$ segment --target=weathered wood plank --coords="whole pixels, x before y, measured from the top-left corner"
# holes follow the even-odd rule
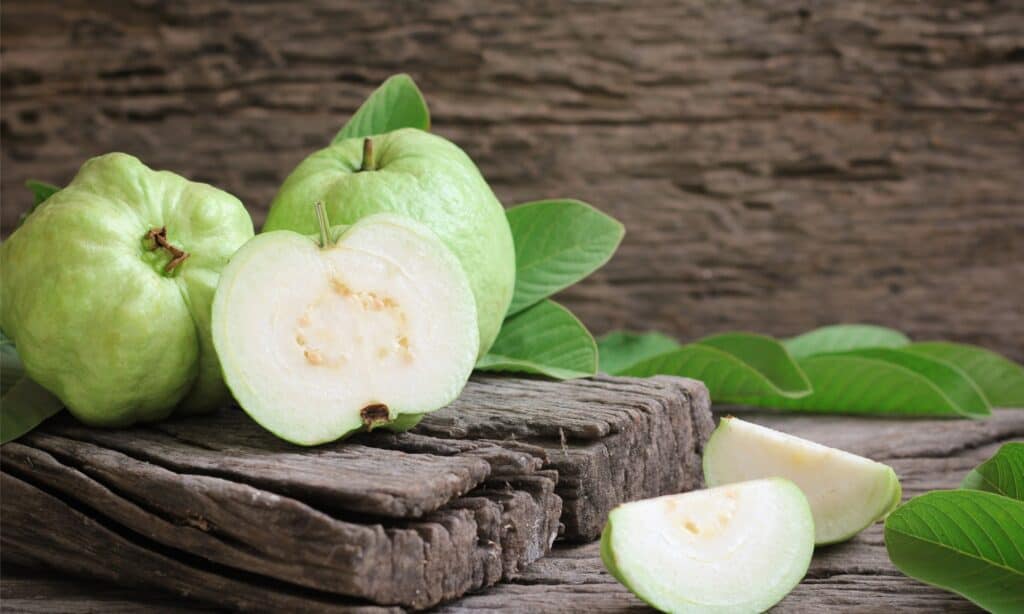
[[[64,523],[30,523],[29,502],[58,501],[67,508],[64,519],[80,514],[131,543],[123,549],[106,553],[110,567],[131,568],[139,552],[150,550],[153,564],[167,556],[187,567],[198,558],[214,570],[188,568],[189,579],[208,573],[264,579],[290,593],[313,595],[307,608],[317,610],[324,595],[340,595],[369,602],[424,608],[516,575],[545,554],[563,525],[567,536],[578,540],[600,523],[611,507],[636,493],[646,496],[695,487],[701,480],[695,464],[711,426],[706,388],[693,380],[601,378],[585,383],[481,377],[470,383],[462,400],[428,418],[413,433],[369,433],[345,442],[306,449],[283,443],[261,429],[238,409],[119,431],[86,428],[65,417],[1,448],[3,473],[34,496],[2,499],[4,527],[15,526],[11,538],[16,562],[45,564],[76,573],[87,573],[82,560],[62,563],[75,552],[71,546],[56,558],[47,542],[68,538],[32,535],[73,530]],[[625,488],[606,484],[633,463],[649,476]],[[105,553],[100,530],[73,542],[95,556]],[[252,601],[216,601],[216,591],[195,595],[232,607],[252,610]],[[146,576],[148,585],[181,592],[184,585],[165,582],[162,576]],[[589,504],[562,509],[560,494]],[[574,477],[555,490],[561,469]],[[129,573],[114,578],[124,582],[139,580]],[[593,469],[598,453],[603,459],[600,472]]]
[[[999,410],[987,421],[944,421],[936,420],[890,421],[878,419],[786,415],[728,407],[719,413],[734,413],[763,424],[871,456],[894,465],[903,482],[905,499],[929,489],[955,487],[965,472],[988,457],[1005,441],[1024,439],[1024,410]],[[893,568],[885,553],[880,524],[875,526],[848,542],[818,550],[805,580],[776,609],[781,612],[862,611],[977,611],[971,604],[956,596],[906,578]],[[546,612],[629,612],[649,610],[603,570],[596,543],[581,545],[561,545],[510,581],[444,606],[440,612],[517,611]],[[162,598],[96,587],[73,581],[62,582],[21,569],[0,584],[6,606],[16,611],[41,611],[48,596],[61,604],[86,604],[68,612],[105,609],[106,604],[133,604],[137,607],[168,603]]]
[[[992,418],[984,421],[938,420],[896,420],[780,414],[748,408],[715,408],[718,415],[733,413],[761,424],[871,457],[894,466],[903,484],[904,500],[929,490],[956,487],[966,472],[995,453],[1001,444],[1013,440],[1024,440],[1024,410],[997,410]],[[938,611],[971,612],[980,611],[964,599],[905,577],[890,563],[884,547],[881,525],[875,525],[850,541],[817,550],[805,579],[774,611],[812,614],[825,611]],[[440,611],[449,614],[500,610],[513,611],[521,603],[531,612],[615,612],[648,611],[644,604],[613,579],[601,564],[598,543],[569,547],[558,547],[511,583],[501,584],[443,607]]]
[[[722,329],[750,329],[784,336],[834,321],[872,321],[898,327],[916,336],[978,342],[1024,361],[1024,286],[1024,173],[1024,7],[1014,0],[764,2],[673,0],[577,3],[461,0],[395,5],[387,0],[304,2],[300,12],[288,0],[100,3],[77,0],[6,0],[3,15],[2,195],[5,231],[32,200],[21,184],[29,177],[65,183],[86,157],[114,149],[135,153],[151,164],[214,183],[240,196],[260,222],[281,180],[306,154],[325,144],[370,90],[393,72],[410,71],[430,100],[436,131],[458,142],[475,159],[505,204],[566,195],[584,199],[625,221],[628,231],[620,252],[606,268],[562,297],[592,328],[655,328],[689,339]]]

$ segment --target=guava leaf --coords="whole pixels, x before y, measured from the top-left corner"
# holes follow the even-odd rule
[[[743,333],[727,333],[713,336],[643,360],[620,370],[618,374],[644,377],[662,374],[681,376],[702,380],[708,388],[713,402],[749,403],[762,397],[795,398],[807,395],[810,391],[797,366],[792,363],[784,349],[771,338]],[[772,361],[782,361],[789,364],[774,366],[762,371]]]
[[[796,399],[778,396],[755,399],[751,404],[782,409],[824,413],[920,417],[927,416],[980,418],[991,414],[987,404],[975,385],[964,373],[950,365],[899,350],[877,348],[813,356],[797,361],[813,387],[812,394]]]
[[[978,347],[966,344],[937,341],[914,343],[903,349],[907,351],[917,353],[955,365],[975,381],[993,407],[1024,408],[1024,367],[994,352]]]
[[[842,352],[859,349],[876,347],[897,348],[909,344],[910,340],[901,332],[880,326],[861,324],[841,324],[822,327],[783,341],[783,345],[795,359],[799,359],[826,353]]]
[[[598,363],[598,351],[594,339],[581,322],[566,308],[550,300],[545,300],[522,312],[505,320],[497,339],[489,352],[478,361],[476,368],[482,371],[516,372],[538,374],[558,379],[571,379],[596,375]]]
[[[24,184],[33,194],[33,205],[19,217],[16,228],[22,225],[27,217],[32,213],[46,200],[61,189],[57,186],[36,180],[29,180]]]
[[[626,368],[641,361],[652,357],[681,347],[680,343],[672,338],[657,332],[635,333],[623,331],[616,331],[609,333],[597,340],[599,352],[600,370],[609,374],[616,375]]]
[[[531,202],[512,207],[506,212],[514,240],[516,255],[516,284],[508,315],[512,316],[586,277],[606,263],[616,250],[624,235],[625,229],[621,223],[587,204],[577,200],[562,199]]]
[[[0,395],[0,445],[18,438],[32,430],[46,419],[59,412],[63,407],[61,401],[27,376],[22,363],[11,340],[0,332]]]
[[[986,491],[1012,498],[1024,502],[1024,442],[1010,442],[1002,446],[994,456],[968,473],[961,484],[961,488],[965,489]]]
[[[914,498],[890,514],[885,523],[885,541],[890,559],[905,574],[921,581],[958,593],[985,609],[995,612],[1024,612],[1024,503],[993,493],[968,490],[933,491]]]
[[[426,131],[430,129],[430,119],[429,110],[421,93],[410,76],[406,74],[397,74],[390,77],[371,94],[334,138],[332,144],[345,139],[380,134],[403,128],[416,128]]]
[[[806,376],[793,360],[785,348],[776,340],[770,337],[753,333],[735,332],[728,332],[702,338],[695,343],[724,351],[738,358],[764,376],[778,389],[791,396],[804,396],[811,393],[811,386]]]

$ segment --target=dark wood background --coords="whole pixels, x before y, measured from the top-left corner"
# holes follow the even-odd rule
[[[305,155],[324,144],[369,91],[394,71],[411,72],[429,98],[437,130],[469,151],[505,204],[560,195],[582,198],[625,221],[629,235],[611,265],[562,297],[596,330],[660,328],[686,339],[733,327],[784,335],[834,321],[867,321],[898,327],[919,338],[941,337],[980,343],[1024,361],[1024,7],[1019,1],[873,2],[563,2],[298,2],[6,0],[2,8],[2,220],[5,234],[31,199],[21,185],[28,177],[65,183],[85,158],[115,149],[137,154],[149,164],[219,185],[244,199],[259,224],[278,184]]]

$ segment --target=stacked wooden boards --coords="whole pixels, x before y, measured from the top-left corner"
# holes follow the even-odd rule
[[[307,449],[280,442],[237,410],[121,431],[90,430],[67,419],[56,419],[23,439],[2,447],[2,544],[5,564],[44,566],[87,577],[164,589],[219,605],[248,610],[376,610],[372,603],[422,609],[516,576],[530,563],[543,556],[560,533],[567,541],[588,541],[597,537],[608,511],[621,501],[694,488],[700,484],[700,451],[712,427],[706,388],[693,380],[604,378],[564,383],[496,377],[476,378],[456,403],[427,417],[412,433],[367,433],[344,442]]]

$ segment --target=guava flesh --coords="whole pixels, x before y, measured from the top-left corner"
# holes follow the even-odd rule
[[[515,254],[511,232],[503,208],[471,159],[456,145],[439,136],[415,129],[403,129],[372,137],[373,170],[363,170],[364,138],[343,140],[309,156],[288,177],[273,200],[263,231],[290,230],[304,234],[314,234],[319,230],[312,204],[321,200],[332,224],[352,224],[369,215],[380,213],[393,213],[420,222],[432,230],[455,255],[464,267],[476,300],[481,356],[489,349],[497,335],[510,303],[515,282]]]
[[[813,551],[814,531],[813,520],[807,500],[797,486],[782,478],[771,478],[623,504],[612,511],[602,536],[601,556],[610,573],[645,602],[664,612],[699,612],[722,613],[764,611],[779,601],[797,585],[806,573]]]
[[[241,202],[230,194],[165,171],[153,171],[131,155],[113,153],[87,160],[71,183],[44,201],[0,247],[0,328],[14,340],[29,376],[60,398],[74,416],[93,426],[117,426],[162,419],[174,411],[190,413],[215,409],[230,401],[210,335],[210,308],[220,272],[236,249],[254,235],[251,219]]]
[[[351,227],[330,232],[338,241],[323,248],[314,239],[286,230],[260,234],[240,249],[225,270],[213,304],[213,335],[226,380],[241,407],[261,425],[286,440],[305,446],[336,440],[356,430],[381,426],[402,416],[401,422],[414,423],[407,415],[425,413],[442,407],[458,397],[473,368],[479,342],[474,297],[458,260],[428,228],[399,216],[380,214],[362,219]]]
[[[822,545],[846,540],[889,513],[899,502],[902,493],[899,480],[891,467],[854,454],[833,448],[732,417],[722,419],[705,448],[703,463],[705,481],[709,487],[760,478],[777,476],[791,480],[803,490],[814,514],[817,544]]]

